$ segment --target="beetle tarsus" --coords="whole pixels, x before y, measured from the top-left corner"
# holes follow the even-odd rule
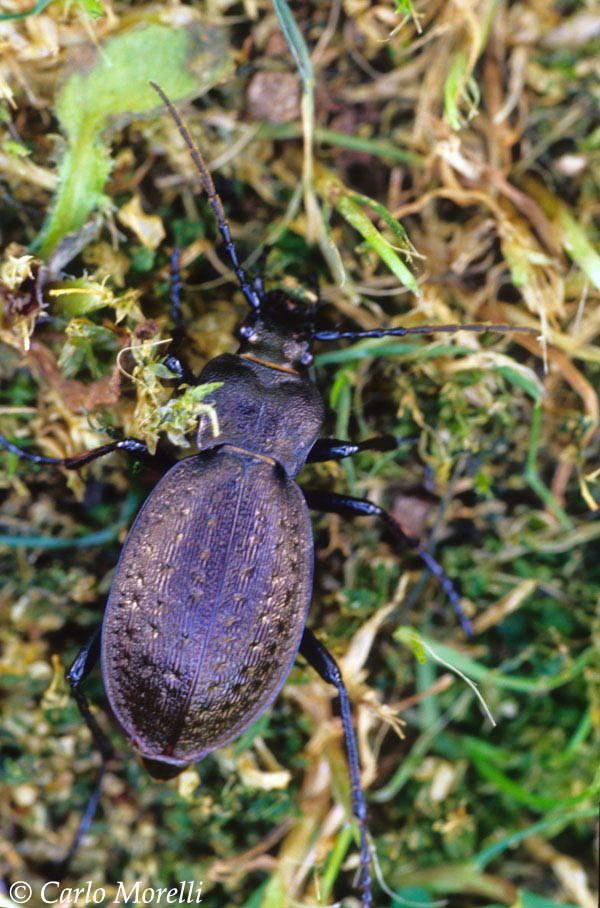
[[[269,245],[264,245],[261,251],[255,266],[253,284],[257,294],[261,301],[265,295],[264,280],[264,272],[268,255],[272,247]]]
[[[102,783],[108,762],[112,758],[114,751],[111,743],[96,721],[90,710],[86,697],[80,689],[81,684],[98,662],[100,653],[100,628],[97,628],[91,639],[80,651],[66,674],[66,677],[81,714],[88,728],[101,757],[101,764],[74,839],[65,856],[57,866],[56,871],[61,877],[65,875],[83,837],[87,833],[95,814],[101,793]]]
[[[177,355],[170,353],[166,355],[163,361],[167,368],[174,373],[181,382],[191,385],[197,384],[197,380],[192,371],[182,357],[181,351],[187,339],[184,328],[181,307],[181,297],[182,285],[180,268],[181,248],[175,247],[171,255],[171,286],[170,290],[171,308],[171,317],[174,324],[172,341],[170,347]]]
[[[367,836],[366,821],[367,812],[365,799],[360,780],[360,764],[356,739],[352,722],[350,700],[338,665],[326,648],[309,629],[305,628],[300,645],[300,652],[308,662],[326,682],[335,686],[338,692],[351,781],[352,809],[358,823],[360,835],[360,857],[362,869],[362,886],[363,908],[368,908],[372,904],[370,858],[370,853]]]
[[[458,594],[452,582],[445,572],[443,568],[423,546],[421,543],[414,547],[416,552],[439,582],[451,602],[456,615],[466,636],[470,638],[474,636],[474,631],[471,623],[464,611]]]
[[[182,327],[181,304],[181,294],[182,286],[180,270],[180,265],[181,249],[178,247],[174,247],[171,257],[171,286],[170,290],[171,306],[171,316],[176,328],[179,329]]]
[[[168,468],[174,463],[174,459],[160,454],[150,454],[147,445],[141,440],[131,437],[114,441],[71,457],[59,458],[54,458],[31,452],[18,446],[10,441],[0,433],[0,446],[21,458],[40,465],[50,465],[72,470],[79,469],[100,458],[116,451],[125,451],[134,455],[148,466],[161,470]]]

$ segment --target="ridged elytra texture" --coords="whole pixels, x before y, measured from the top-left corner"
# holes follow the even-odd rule
[[[105,686],[112,710],[134,746],[143,756],[184,765],[233,740],[257,718],[275,698],[291,668],[303,632],[311,595],[313,563],[312,532],[306,504],[299,488],[279,466],[224,447],[180,461],[161,480],[141,510],[124,546],[106,609],[102,633],[102,661]]]

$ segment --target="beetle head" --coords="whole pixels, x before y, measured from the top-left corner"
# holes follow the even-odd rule
[[[249,353],[261,359],[296,370],[307,367],[313,361],[312,348],[315,325],[316,304],[294,299],[281,290],[272,290],[262,296],[259,308],[251,311],[240,328],[241,344],[241,352]]]

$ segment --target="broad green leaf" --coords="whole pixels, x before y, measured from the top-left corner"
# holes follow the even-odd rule
[[[105,205],[104,187],[112,166],[108,136],[111,127],[119,126],[160,106],[156,93],[149,85],[150,80],[157,81],[173,101],[199,96],[227,75],[230,65],[225,30],[196,21],[179,28],[153,23],[138,25],[106,41],[98,50],[92,49],[66,80],[56,100],[56,113],[68,142],[59,170],[60,186],[50,214],[34,246],[39,255],[48,256],[63,237],[81,227],[93,209]]]

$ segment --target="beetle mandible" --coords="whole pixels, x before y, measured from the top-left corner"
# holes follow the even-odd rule
[[[191,379],[174,355],[166,358],[170,368],[189,382],[220,382],[211,399],[219,415],[220,435],[214,439],[207,419],[200,417],[197,434],[198,453],[177,462],[168,470],[143,505],[124,544],[101,625],[66,674],[76,701],[102,757],[101,766],[76,836],[61,865],[66,868],[93,818],[112,746],[91,712],[81,685],[100,657],[107,698],[120,727],[152,776],[166,780],[239,736],[275,700],[299,651],[324,679],[337,688],[351,780],[352,808],[359,825],[362,898],[364,908],[373,904],[365,804],[349,698],[336,662],[305,624],[312,594],[313,547],[309,508],[350,516],[375,515],[398,542],[412,546],[443,586],[467,634],[472,632],[453,584],[419,541],[386,511],[367,499],[302,489],[293,481],[305,463],[343,458],[364,450],[393,450],[400,441],[389,434],[357,443],[319,437],[325,415],[320,395],[308,376],[314,342],[452,331],[524,330],[505,325],[450,325],[356,331],[316,330],[316,304],[294,301],[279,290],[265,291],[261,279],[250,280],[239,263],[221,202],[204,161],[166,95],[152,83],[174,119],[198,169],[249,311],[240,329],[240,347],[236,354],[224,354],[209,362],[198,379]],[[154,463],[144,441],[128,437],[69,458],[53,459],[24,451],[0,435],[0,445],[32,461],[75,469],[115,450],[125,450]]]

